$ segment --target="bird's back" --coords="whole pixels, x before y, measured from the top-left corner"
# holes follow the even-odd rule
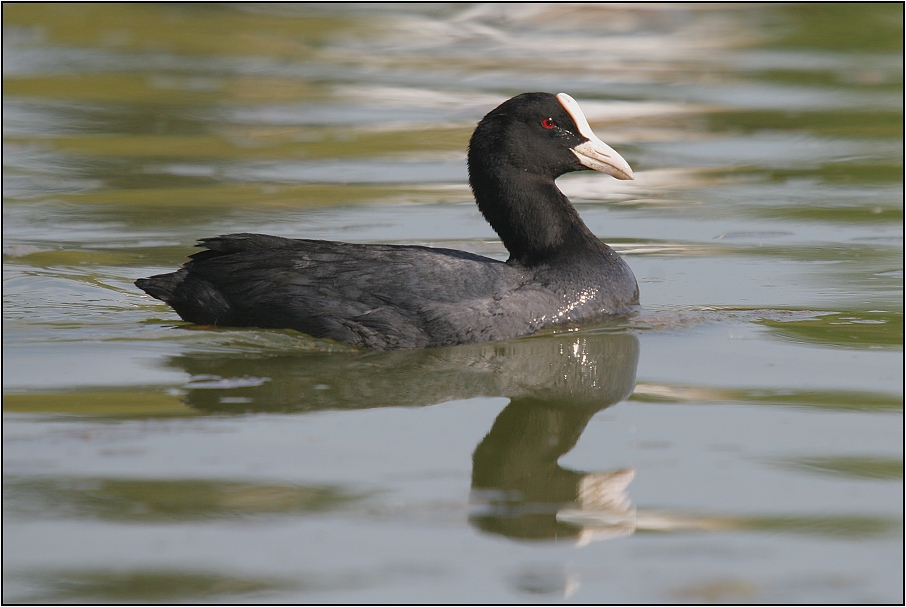
[[[290,239],[254,234],[233,234],[199,241],[207,249],[192,256],[192,260],[176,272],[138,280],[135,285],[172,306],[183,319],[199,324],[292,328],[308,334],[377,349],[427,347],[501,339],[533,331],[524,308],[519,310],[520,291],[538,290],[526,285],[524,273],[504,263],[461,251],[414,246],[362,245],[323,241]]]

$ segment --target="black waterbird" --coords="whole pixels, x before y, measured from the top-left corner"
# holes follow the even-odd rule
[[[137,280],[135,284],[150,295],[169,304],[184,320],[203,325],[290,328],[314,336],[381,350],[434,347],[497,340],[525,335],[545,327],[629,313],[638,306],[638,288],[634,275],[622,258],[589,230],[568,198],[556,187],[555,179],[568,172],[592,169],[623,179],[633,179],[632,169],[621,156],[595,136],[577,102],[566,94],[524,93],[504,102],[481,119],[470,140],[468,154],[469,181],[480,211],[500,237],[510,256],[506,263],[458,250],[402,245],[365,245],[241,233],[202,239],[198,245],[205,248],[175,272]]]

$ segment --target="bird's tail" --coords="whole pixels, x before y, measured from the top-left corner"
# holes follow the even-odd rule
[[[136,280],[134,284],[151,296],[170,305],[184,320],[198,324],[213,325],[224,325],[233,323],[234,310],[225,296],[213,285],[201,277],[182,268],[176,272]]]
[[[162,301],[169,303],[175,291],[184,279],[184,272],[179,271],[171,273],[157,275],[147,278],[141,278],[135,281],[135,285],[142,290],[153,297]]]

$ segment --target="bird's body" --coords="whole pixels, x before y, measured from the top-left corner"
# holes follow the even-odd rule
[[[138,280],[135,285],[168,304],[184,319],[198,324],[290,328],[320,338],[328,338],[374,349],[422,348],[497,340],[526,335],[544,327],[630,312],[638,303],[638,284],[626,263],[588,230],[567,198],[557,189],[553,179],[565,172],[589,167],[591,161],[574,149],[589,153],[588,143],[617,157],[606,166],[619,177],[631,179],[631,169],[615,152],[594,137],[572,98],[533,92],[513,98],[488,114],[475,131],[469,149],[470,183],[481,211],[501,237],[511,256],[506,263],[458,250],[414,246],[353,244],[236,233],[199,241],[204,250],[176,272]],[[550,154],[520,146],[519,130],[524,124],[531,138],[534,123],[550,120],[562,133],[541,124],[541,144],[552,142]]]
[[[234,234],[200,241],[207,250],[195,255],[186,267],[163,278],[141,280],[139,286],[153,296],[165,299],[184,319],[198,324],[290,328],[317,337],[323,337],[376,349],[420,348],[497,340],[520,336],[550,325],[587,320],[599,316],[627,311],[623,302],[631,301],[635,294],[624,289],[633,275],[623,263],[622,281],[602,272],[593,264],[581,263],[566,267],[543,264],[533,267],[507,263],[460,251],[416,246],[360,245],[324,241],[288,239],[254,234]],[[623,261],[608,247],[601,254],[617,261]]]

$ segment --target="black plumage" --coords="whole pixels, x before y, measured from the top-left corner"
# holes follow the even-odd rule
[[[376,349],[433,347],[504,339],[528,334],[542,327],[630,312],[638,303],[638,288],[631,270],[615,252],[591,233],[567,198],[556,187],[554,179],[567,172],[592,168],[629,180],[633,174],[623,159],[593,135],[574,100],[562,94],[528,93],[514,97],[489,113],[478,125],[468,147],[469,180],[480,210],[501,238],[511,255],[506,263],[461,251],[417,246],[351,244],[238,233],[200,240],[203,250],[176,272],[137,280],[136,286],[170,305],[184,320],[206,325],[290,328],[312,335]]]

